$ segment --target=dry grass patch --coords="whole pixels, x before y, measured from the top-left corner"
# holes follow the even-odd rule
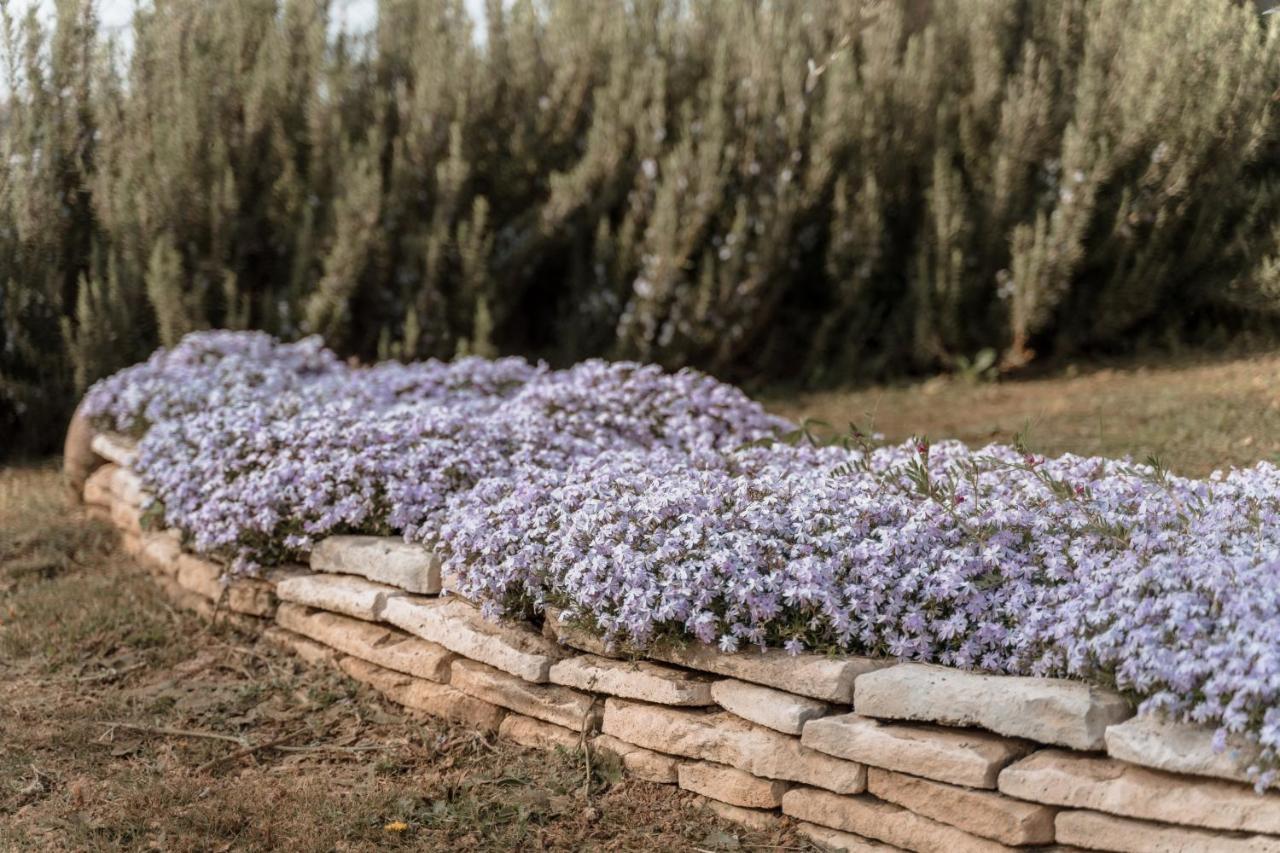
[[[170,606],[145,574],[114,547],[114,533],[63,505],[57,471],[49,466],[0,471],[0,836],[0,850],[495,850],[814,849],[788,833],[752,833],[717,820],[677,789],[624,779],[616,766],[596,755],[590,776],[581,754],[534,752],[407,713],[334,670],[311,668],[255,637],[208,625]]]

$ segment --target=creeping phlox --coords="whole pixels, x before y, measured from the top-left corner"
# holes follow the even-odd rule
[[[556,608],[610,640],[642,647],[662,638],[689,638],[731,651],[762,646],[875,654],[1003,673],[1075,677],[1127,691],[1148,711],[1218,728],[1219,743],[1236,734],[1260,744],[1262,757],[1251,771],[1261,787],[1273,782],[1280,741],[1280,469],[1266,463],[1196,481],[1128,461],[1068,456],[1048,460],[1005,445],[971,450],[958,443],[839,447],[760,441],[788,427],[737,390],[691,370],[670,374],[650,366],[589,361],[558,372],[517,359],[347,366],[312,339],[283,345],[261,334],[199,333],[90,389],[85,409],[103,427],[140,434],[138,472],[193,548],[231,558],[239,571],[299,556],[319,537],[340,532],[398,534],[438,549],[460,590],[494,616]]]

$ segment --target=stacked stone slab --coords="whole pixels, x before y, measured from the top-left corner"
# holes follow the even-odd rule
[[[119,436],[89,436],[94,460],[79,452],[68,477],[78,477],[88,512],[118,527],[126,547],[178,604],[261,633],[312,663],[330,664],[408,708],[539,749],[585,750],[610,755],[631,775],[650,782],[679,785],[723,818],[762,829],[787,823],[823,848],[852,851],[967,851],[1048,850],[1280,852],[1280,792],[1255,793],[1246,771],[1258,749],[1238,738],[1215,750],[1212,731],[1138,715],[1121,696],[1078,681],[979,674],[941,667],[851,656],[722,653],[708,646],[671,644],[644,651],[617,649],[550,612],[543,625],[487,621],[472,604],[448,592],[452,582],[431,550],[388,537],[337,536],[317,542],[308,565],[276,569],[259,578],[231,577],[217,562],[186,552],[177,532],[161,529],[144,486],[131,469],[133,446]]]

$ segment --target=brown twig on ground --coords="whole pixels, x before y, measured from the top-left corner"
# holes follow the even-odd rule
[[[146,734],[216,740],[233,743],[245,749],[252,745],[243,737],[211,732],[164,727],[155,727],[123,722],[102,722],[98,724],[107,727],[109,731],[120,728]]]
[[[237,760],[244,757],[251,756],[262,750],[274,748],[306,733],[310,728],[304,727],[286,735],[257,744],[252,744],[223,756],[212,759],[196,767],[196,772],[205,772],[223,763]]]

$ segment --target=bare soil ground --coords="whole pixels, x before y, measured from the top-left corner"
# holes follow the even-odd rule
[[[367,850],[814,850],[790,833],[753,833],[715,818],[688,795],[671,787],[624,779],[617,766],[596,755],[589,773],[582,754],[535,752],[410,714],[332,669],[309,667],[267,643],[225,627],[213,627],[169,606],[145,572],[117,549],[113,531],[66,508],[58,471],[51,465],[0,471],[0,850],[328,851]]]

